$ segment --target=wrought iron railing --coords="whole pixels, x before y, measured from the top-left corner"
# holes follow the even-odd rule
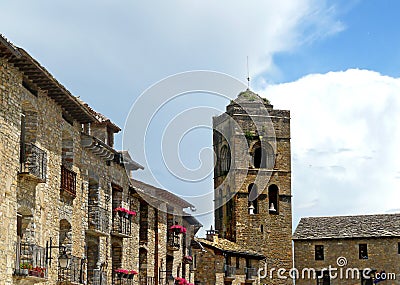
[[[87,272],[87,284],[90,285],[107,285],[107,277],[106,272],[100,269],[88,269]]]
[[[65,192],[74,197],[76,197],[76,176],[77,174],[71,170],[70,170],[63,165],[61,167],[61,191]]]
[[[116,235],[127,236],[131,236],[131,225],[132,215],[125,215],[125,213],[113,211],[112,222],[112,234]]]
[[[246,278],[248,280],[253,280],[257,279],[258,275],[258,272],[256,268],[251,267],[247,267],[245,268]]]
[[[171,275],[172,275],[172,271],[170,270],[166,270],[166,271],[159,269],[158,284],[161,285],[168,285],[168,280]]]
[[[168,235],[168,240],[167,238],[168,245],[168,249],[171,250],[176,251],[174,250],[179,250],[180,246],[180,236],[177,234],[173,232],[169,232]]]
[[[14,275],[23,276],[33,276],[43,278],[47,278],[47,274],[46,251],[44,247],[36,246],[38,245],[28,243],[18,242],[16,245],[16,254]]]
[[[225,265],[225,277],[230,278],[235,278],[236,272],[236,268],[235,266]]]
[[[59,266],[58,271],[58,281],[61,282],[65,282],[66,284],[75,283],[79,284],[84,283],[83,280],[83,263],[81,258],[74,256],[70,256],[70,263],[68,268],[63,268]]]
[[[143,276],[139,277],[139,285],[155,285],[155,277],[150,277]],[[161,283],[160,283],[160,285],[165,285]]]
[[[135,284],[134,281],[134,275],[130,274],[125,274],[121,273],[113,272],[112,279],[112,285],[131,285]]]
[[[20,171],[21,174],[30,174],[38,179],[42,182],[46,182],[47,162],[47,153],[38,147],[31,143],[25,143],[21,142],[21,147],[20,154],[21,158]]]
[[[97,205],[89,205],[88,208],[88,229],[93,231],[98,232],[105,234],[109,234],[109,218],[108,211],[105,209]]]

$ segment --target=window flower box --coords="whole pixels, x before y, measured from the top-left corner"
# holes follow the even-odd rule
[[[118,207],[113,210],[118,213],[120,217],[123,217],[131,219],[134,215],[135,217],[137,213],[134,211],[132,211],[122,207]]]
[[[183,263],[188,264],[192,264],[193,259],[192,256],[187,255],[189,256],[184,256],[183,259]]]
[[[116,269],[115,271],[117,274],[118,278],[120,278],[133,279],[135,274],[136,276],[138,273],[138,272],[134,270],[120,269]]]
[[[195,285],[191,283],[184,278],[180,277],[176,277],[175,280],[175,285]]]
[[[184,226],[178,225],[173,225],[170,227],[170,231],[177,233],[175,234],[180,234],[188,232],[187,231],[187,230]]]

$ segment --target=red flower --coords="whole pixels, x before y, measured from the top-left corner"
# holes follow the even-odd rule
[[[118,207],[113,210],[116,212],[121,212],[125,213],[129,215],[136,216],[137,213],[135,211],[131,211],[125,208],[121,207]]]
[[[174,225],[170,227],[170,230],[175,231],[175,230],[179,232],[180,233],[186,233],[187,231],[187,230],[184,226],[178,225]]]

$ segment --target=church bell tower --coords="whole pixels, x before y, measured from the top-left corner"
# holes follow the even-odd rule
[[[267,258],[268,263],[276,267],[283,267],[289,270],[292,266],[292,241],[291,172],[290,134],[290,112],[286,110],[275,110],[268,100],[247,89],[239,94],[226,108],[226,112],[219,116],[213,118],[213,145],[215,156],[214,181],[214,202],[215,228],[219,231],[220,236],[241,245],[264,254]]]

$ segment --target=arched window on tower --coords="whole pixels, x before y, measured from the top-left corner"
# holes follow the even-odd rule
[[[249,214],[257,214],[258,212],[258,192],[257,185],[253,183],[250,183],[248,187],[248,210]]]
[[[225,145],[221,148],[220,158],[221,160],[221,171],[223,175],[227,174],[228,171],[229,173],[231,162],[231,157],[229,148]]]
[[[260,147],[256,147],[254,151],[254,167],[257,168],[262,168],[264,163],[263,162],[262,148]]]
[[[279,188],[274,184],[273,184],[268,187],[269,211],[269,213],[272,214],[278,214],[279,212]]]
[[[274,151],[271,145],[266,143],[265,148],[261,147],[259,143],[255,146],[253,154],[253,164],[255,168],[263,168],[272,169],[274,168],[275,160]]]

